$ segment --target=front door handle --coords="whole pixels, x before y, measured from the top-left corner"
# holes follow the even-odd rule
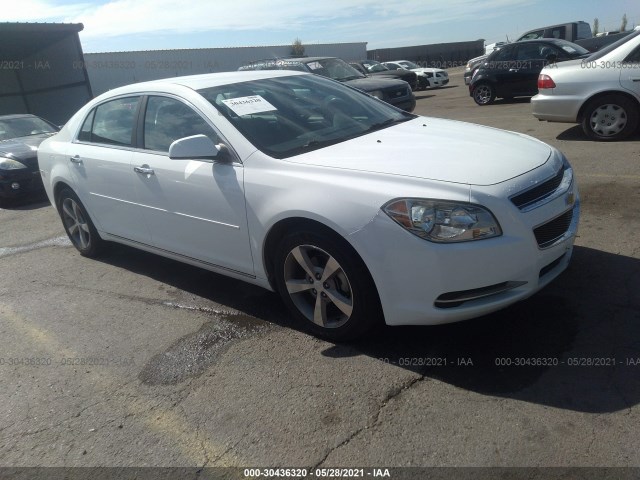
[[[519,70],[520,69],[512,68],[508,70],[510,71],[508,72],[518,72]]]
[[[80,159],[79,155],[75,155],[75,156],[70,158],[70,161],[75,164],[81,164],[83,163],[81,157]]]
[[[140,167],[134,167],[134,171],[138,173],[144,174],[148,177],[155,174],[154,170],[149,167],[149,166],[145,164]]]

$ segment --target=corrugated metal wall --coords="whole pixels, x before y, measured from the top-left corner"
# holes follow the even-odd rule
[[[93,97],[86,73],[82,66],[82,52],[78,34],[83,28],[82,24],[54,24],[2,23],[0,27],[0,114],[33,113],[57,124],[64,124],[71,115]]]
[[[123,52],[84,53],[85,66],[89,76],[93,93],[97,95],[116,87],[138,82],[178,76],[236,70],[241,66],[253,61],[270,58],[288,56],[291,52],[291,45],[267,46],[224,48],[142,51]],[[306,56],[333,56],[342,58],[348,61],[367,58],[366,42],[350,43],[304,45]]]
[[[473,41],[402,47],[372,50],[368,52],[368,59],[382,61],[407,60],[415,62],[424,67],[439,68],[451,68],[465,65],[468,60],[484,54],[484,39]]]

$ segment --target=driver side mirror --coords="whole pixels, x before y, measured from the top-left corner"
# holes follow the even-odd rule
[[[210,138],[202,134],[182,138],[175,141],[169,146],[169,158],[175,160],[194,160],[221,161],[230,160],[231,156],[227,147],[223,144],[216,145]]]

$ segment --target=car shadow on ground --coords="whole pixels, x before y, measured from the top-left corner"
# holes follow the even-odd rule
[[[51,206],[50,202],[45,194],[28,197],[4,199],[0,199],[0,209],[9,210],[21,210],[25,211],[30,210],[34,210]]]
[[[493,102],[493,106],[494,105],[519,104],[530,103],[531,98],[529,97],[516,97],[514,98],[503,98],[497,99]]]
[[[437,95],[421,94],[415,94],[414,92],[415,99],[418,100],[430,98],[434,97]]]
[[[590,142],[598,142],[595,140],[593,140],[586,136],[583,130],[581,125],[575,125],[557,135],[556,139],[559,140],[571,141]],[[616,143],[621,142],[625,142],[638,141],[640,138],[640,132],[636,132],[636,133],[625,139],[616,141]]]
[[[583,247],[575,247],[572,266],[553,283],[531,298],[492,315],[454,324],[426,327],[381,327],[365,340],[347,344],[332,344],[322,354],[335,358],[365,355],[386,363],[481,394],[511,398],[576,411],[599,413],[623,410],[640,402],[640,293],[636,287],[640,282],[640,260]],[[197,268],[123,246],[115,246],[102,261],[151,278],[273,324],[299,330],[299,326],[291,320],[278,296],[260,288]]]

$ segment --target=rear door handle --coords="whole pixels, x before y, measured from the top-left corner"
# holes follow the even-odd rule
[[[640,82],[640,77],[630,77],[630,79],[634,82]]]
[[[510,67],[509,72],[518,72],[519,70],[520,69],[511,68]]]
[[[83,163],[81,157],[80,159],[79,155],[75,155],[75,156],[70,158],[70,161],[75,164],[81,164]]]
[[[149,166],[145,164],[140,167],[134,167],[135,172],[147,175],[148,177],[155,174],[154,170],[149,167]]]

